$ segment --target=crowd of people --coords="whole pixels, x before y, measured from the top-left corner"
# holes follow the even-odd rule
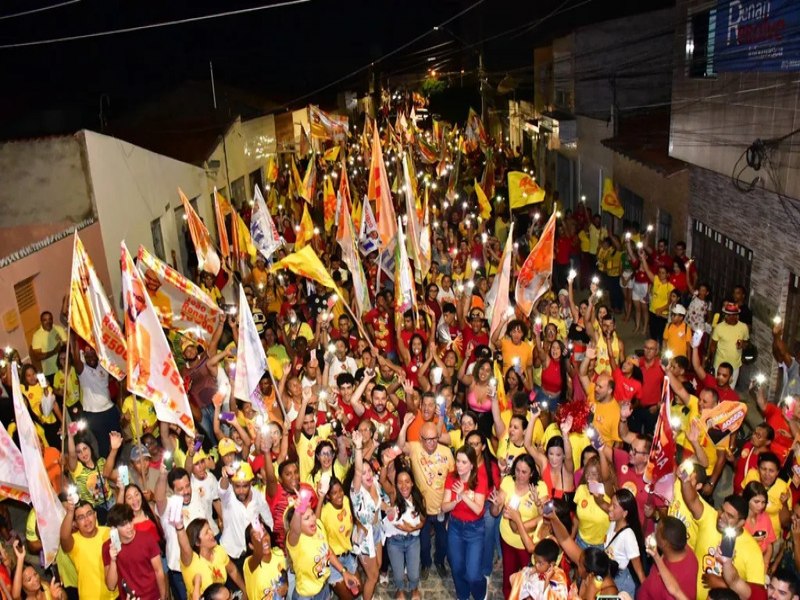
[[[66,507],[54,568],[40,564],[42,541],[33,510],[24,533],[13,529],[9,500],[2,502],[0,592],[5,599],[228,599],[373,599],[386,584],[396,598],[422,598],[421,583],[433,575],[451,580],[458,600],[593,598],[799,600],[800,467],[795,439],[800,415],[768,398],[765,382],[754,376],[749,388],[742,375],[752,321],[744,289],[711,291],[681,241],[672,247],[632,222],[616,236],[584,205],[558,219],[551,289],[538,300],[532,315],[510,308],[492,332],[486,297],[498,272],[510,222],[500,212],[478,224],[460,204],[438,207],[430,273],[419,286],[416,307],[397,315],[392,279],[380,271],[374,254],[365,258],[373,307],[357,324],[343,305],[352,299],[352,276],[323,236],[314,241],[342,295],[287,273],[273,273],[261,256],[244,279],[244,291],[270,365],[259,386],[263,412],[222,383],[236,358],[239,318],[227,310],[206,346],[167,330],[194,414],[197,437],[158,419],[151,401],[130,394],[99,365],[97,353],[45,312],[29,349],[6,348],[0,371],[0,420],[15,437],[10,369],[18,361],[22,392],[37,429],[50,480]],[[672,472],[658,482],[646,482],[655,428],[663,402],[671,402],[669,423],[678,444]],[[545,223],[538,210],[561,210],[555,193],[516,215],[512,282]],[[781,398],[798,394],[798,356],[785,346],[780,324],[775,324],[773,352],[787,374]],[[632,321],[643,339],[641,347],[627,348],[616,329],[618,320]],[[743,404],[751,406],[747,421],[733,425],[709,418]],[[196,281],[223,304],[226,294],[211,274],[195,273]],[[502,571],[502,590],[490,585],[492,574]]]

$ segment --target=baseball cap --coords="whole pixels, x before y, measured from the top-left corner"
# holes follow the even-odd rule
[[[673,307],[672,312],[673,315],[678,315],[685,316],[686,314],[686,309],[683,305],[679,304],[677,304]]]
[[[220,457],[222,457],[228,454],[237,452],[236,444],[234,442],[231,438],[222,438],[218,444],[218,450]]]
[[[296,294],[298,293],[298,289],[296,285],[297,284],[292,284],[288,285],[285,291],[286,295],[292,294]]]
[[[231,481],[239,483],[243,483],[251,481],[254,477],[253,471],[249,463],[245,462],[242,462],[232,478]]]
[[[137,461],[144,457],[151,458],[151,454],[150,453],[146,446],[142,444],[138,444],[133,446],[130,453],[130,457],[131,461]]]

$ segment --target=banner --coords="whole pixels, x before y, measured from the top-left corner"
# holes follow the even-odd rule
[[[309,120],[312,138],[326,140],[330,139],[337,143],[341,142],[345,142],[349,133],[349,121],[347,117],[332,114],[324,112],[318,107],[314,105],[309,105],[308,109],[309,113]]]
[[[618,218],[622,218],[624,214],[624,209],[620,202],[618,195],[611,179],[609,178],[604,178],[603,193],[601,204],[601,209],[612,214],[614,216]]]
[[[509,305],[509,292],[511,275],[512,259],[514,254],[513,245],[513,232],[514,222],[512,221],[510,226],[503,254],[492,286],[486,296],[485,307],[485,315],[490,325],[490,337],[501,324]]]
[[[151,400],[159,420],[178,425],[190,436],[194,436],[195,430],[192,415],[183,380],[178,370],[171,350],[144,284],[123,240],[121,244],[121,263],[122,291],[125,314],[125,326],[128,352],[127,389],[140,397]]]
[[[332,278],[311,246],[305,246],[300,250],[289,255],[273,265],[270,269],[272,273],[284,268],[287,269],[300,276],[317,282],[324,286],[332,289],[341,297],[343,297]]]
[[[216,252],[208,230],[181,189],[179,187],[178,192],[184,208],[190,233],[196,253],[198,261],[198,270],[209,272],[217,276],[221,265],[219,257]]]
[[[60,527],[65,515],[65,511],[50,482],[42,456],[42,451],[35,427],[24,401],[20,386],[17,364],[13,363],[10,367],[12,378],[12,390],[13,404],[25,475],[31,501],[36,514],[39,535],[43,548],[43,562],[45,567],[49,566],[54,560],[60,544]]]
[[[373,139],[371,163],[368,183],[367,198],[376,202],[377,220],[377,226],[382,248],[386,249],[392,240],[397,235],[396,220],[387,173],[383,157],[381,144],[377,126],[373,128]]]
[[[663,477],[673,473],[676,465],[677,445],[670,422],[671,392],[669,381],[665,376],[662,386],[662,393],[658,419],[655,427],[651,449],[644,475],[645,483],[654,484]]]
[[[532,176],[522,172],[516,171],[510,171],[508,174],[508,188],[510,207],[512,210],[526,206],[530,204],[542,202],[545,197],[545,191],[537,185]]]
[[[244,292],[243,287],[240,283],[239,304],[239,328],[237,344],[236,365],[234,384],[234,396],[239,399],[251,402],[260,414],[266,414],[259,389],[259,383],[267,368],[267,358],[256,328],[253,317]]]
[[[215,330],[223,311],[208,294],[180,273],[148,252],[141,245],[138,252],[138,269],[144,280],[144,285],[149,297],[149,304],[153,307],[162,328],[175,331],[201,344],[207,344]]]
[[[474,182],[474,187],[477,198],[480,211],[480,215],[483,220],[489,219],[491,216],[491,204],[487,198],[486,194],[475,177]]]
[[[359,235],[359,241],[361,253],[368,257],[369,253],[380,250],[380,240],[377,228],[377,224],[369,201],[366,197],[363,202]]]
[[[755,2],[745,2],[741,0],[717,0],[713,68],[716,73],[745,71],[758,72],[800,71],[800,5],[794,0],[774,0]],[[702,60],[706,62],[705,54]]]
[[[254,185],[254,202],[250,225],[250,233],[254,244],[265,260],[269,261],[275,251],[283,244],[273,220],[266,206],[263,196],[260,191],[257,184]]]
[[[14,443],[4,426],[0,422],[0,499],[11,498],[29,504],[31,500],[25,473],[23,457],[21,451]]]
[[[117,380],[122,380],[125,375],[127,362],[125,337],[103,287],[97,275],[91,260],[76,231],[74,238],[70,291],[69,326],[96,351],[101,366]]]
[[[554,252],[556,213],[553,213],[547,223],[539,240],[523,264],[518,276],[515,294],[517,305],[525,315],[530,314],[535,303],[549,288],[552,274],[552,267]]]
[[[372,308],[369,295],[368,285],[358,251],[355,244],[355,238],[354,226],[349,213],[344,204],[343,198],[339,194],[339,217],[336,232],[336,239],[342,251],[342,259],[349,271],[352,279],[353,289],[356,302],[356,313],[359,318]]]
[[[415,282],[406,248],[406,236],[402,228],[402,223],[398,217],[397,227],[398,231],[398,242],[395,249],[395,306],[397,314],[401,315],[406,311],[416,306],[417,302],[416,299]]]

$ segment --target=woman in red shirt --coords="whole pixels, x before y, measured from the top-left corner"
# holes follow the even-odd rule
[[[643,375],[638,363],[638,359],[635,354],[627,357],[623,362],[621,367],[617,364],[612,351],[609,355],[609,364],[612,370],[612,376],[615,384],[614,391],[614,398],[620,403],[630,403],[635,399],[641,399],[641,395],[643,382]]]
[[[451,513],[447,531],[448,545],[447,552],[458,599],[463,599],[485,597],[487,582],[482,572],[485,526],[484,518],[485,504],[488,493],[486,469],[478,469],[476,451],[470,446],[466,445],[455,452],[455,472],[448,475],[446,480],[444,497],[441,509],[443,513]]]
[[[546,402],[546,410],[554,412],[563,398],[567,398],[568,386],[568,354],[564,345],[560,340],[553,340],[549,345],[539,335],[535,336],[536,350],[533,355],[533,363],[534,367],[542,366],[541,379],[541,387],[536,388],[536,401],[541,404]]]
[[[685,265],[682,261],[678,260],[673,262],[672,272],[669,277],[669,281],[677,291],[684,295],[688,294],[690,290]]]

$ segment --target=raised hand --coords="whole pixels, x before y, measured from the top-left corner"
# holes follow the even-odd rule
[[[112,450],[119,450],[123,442],[122,436],[119,432],[113,431],[109,433],[110,446]]]
[[[571,430],[573,423],[573,415],[569,415],[560,423],[559,427],[561,431],[563,436],[567,436]]]

